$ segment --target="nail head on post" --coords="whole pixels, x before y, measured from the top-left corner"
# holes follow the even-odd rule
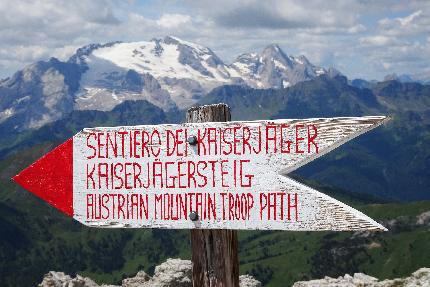
[[[198,220],[198,216],[197,212],[193,211],[191,213],[190,211],[189,217],[191,221],[195,221]]]
[[[190,145],[195,145],[197,144],[197,140],[196,136],[189,136],[187,140]]]

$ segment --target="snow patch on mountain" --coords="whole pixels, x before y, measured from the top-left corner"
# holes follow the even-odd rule
[[[170,109],[176,106],[182,108],[190,106],[210,90],[220,85],[235,83],[234,77],[239,75],[226,65],[208,48],[172,37],[166,37],[162,39],[154,39],[150,41],[145,41],[129,43],[119,43],[94,49],[89,53],[80,59],[88,69],[82,74],[81,87],[76,100],[78,109],[91,109],[98,105],[103,110],[112,109],[118,102],[108,97],[114,90],[120,101],[128,96],[132,99],[145,99],[165,109]],[[135,80],[141,84],[132,93],[121,84],[129,71],[135,71],[138,75]],[[147,83],[138,77],[148,77],[148,74],[154,84],[148,87]]]

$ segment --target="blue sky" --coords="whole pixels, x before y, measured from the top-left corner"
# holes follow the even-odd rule
[[[38,60],[47,60],[52,56],[65,60],[78,48],[86,44],[113,41],[133,41],[146,40],[172,35],[210,47],[221,58],[228,63],[241,53],[261,50],[270,43],[278,43],[287,54],[297,55],[304,54],[313,64],[337,68],[350,78],[381,79],[388,73],[424,75],[430,78],[430,1],[358,0],[327,1],[319,0],[300,1],[296,0],[236,1],[219,0],[215,1],[115,1],[107,0],[93,1],[49,0],[11,2],[2,0],[0,6],[0,77],[7,77],[25,66]]]

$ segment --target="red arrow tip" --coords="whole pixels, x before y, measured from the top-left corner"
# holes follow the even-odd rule
[[[28,167],[12,178],[17,183],[24,188],[47,202],[69,216],[73,216],[73,138],[71,138],[39,159]]]

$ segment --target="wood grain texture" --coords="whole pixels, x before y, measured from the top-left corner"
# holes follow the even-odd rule
[[[193,286],[198,287],[239,287],[239,282],[238,246],[237,235],[237,231],[231,230],[211,230],[197,229],[191,231],[192,263],[193,261]]]
[[[239,272],[238,249],[237,230],[193,229],[191,232],[191,239],[193,270],[193,286],[198,287],[239,287]],[[209,122],[213,121],[222,122],[229,121],[231,117],[229,106],[222,104],[198,107],[189,109],[187,113],[187,122]]]

